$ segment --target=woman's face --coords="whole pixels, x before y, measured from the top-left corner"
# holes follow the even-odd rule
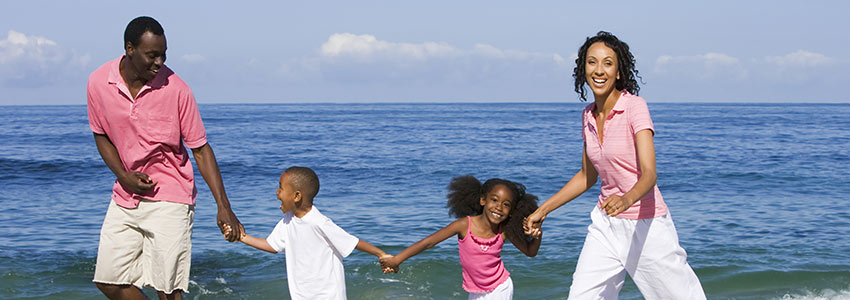
[[[617,56],[615,51],[609,47],[603,42],[595,42],[588,48],[585,60],[585,78],[588,85],[589,85],[595,96],[606,96],[615,90],[615,84],[619,77]]]

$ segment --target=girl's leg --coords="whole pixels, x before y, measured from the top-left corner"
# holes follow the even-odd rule
[[[677,233],[669,212],[666,216],[638,221],[627,260],[626,268],[645,299],[706,299],[699,280],[687,262],[687,255],[685,251],[679,244]]]
[[[569,294],[569,299],[616,299],[624,283],[626,272],[616,249],[622,249],[620,238],[611,231],[611,220],[595,206],[591,215],[592,223],[588,228],[588,233],[580,255],[577,264]]]

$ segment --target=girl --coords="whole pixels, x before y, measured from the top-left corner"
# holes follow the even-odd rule
[[[469,299],[511,299],[513,294],[513,284],[500,256],[505,239],[509,240],[513,245],[529,257],[535,257],[541,244],[542,232],[538,231],[531,237],[524,235],[522,226],[523,218],[537,208],[537,196],[526,194],[524,185],[501,179],[491,179],[482,184],[472,176],[461,176],[453,179],[449,186],[448,202],[449,214],[459,218],[445,227],[407,248],[394,257],[381,260],[382,266],[387,271],[398,272],[398,266],[408,258],[418,254],[453,236],[458,236],[459,254],[462,268],[463,288],[470,293]]]
[[[676,230],[656,183],[655,155],[653,139],[654,129],[645,100],[637,96],[639,88],[636,79],[635,61],[627,45],[609,32],[600,31],[596,36],[588,38],[580,48],[574,71],[575,90],[585,101],[585,84],[593,91],[594,101],[585,108],[582,117],[584,146],[582,167],[562,189],[541,205],[525,222],[526,234],[536,234],[547,214],[582,194],[595,184],[598,178],[602,179],[598,203],[591,213],[592,224],[588,228],[588,233],[577,264],[569,294],[569,299],[617,299],[627,272],[646,299],[706,299],[698,279],[686,260],[686,253],[679,244]]]

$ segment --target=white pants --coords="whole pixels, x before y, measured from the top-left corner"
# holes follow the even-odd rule
[[[468,299],[469,300],[512,300],[513,292],[514,289],[512,281],[510,277],[504,282],[498,286],[492,291],[483,293],[470,293]]]
[[[680,245],[675,227],[669,214],[651,219],[634,220],[610,217],[595,205],[591,214],[592,224],[588,226],[588,233],[577,263],[568,299],[617,299],[624,282],[626,273],[630,275],[645,299],[706,299],[699,280],[686,260],[687,254]]]

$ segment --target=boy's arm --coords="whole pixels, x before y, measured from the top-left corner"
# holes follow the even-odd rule
[[[355,248],[357,250],[371,254],[379,258],[381,258],[388,255],[385,252],[373,245],[363,240],[359,240]]]
[[[400,264],[410,257],[414,256],[430,248],[452,236],[456,236],[462,232],[465,232],[468,224],[467,218],[460,218],[434,233],[410,246],[395,256],[386,260],[382,260],[382,267],[391,269],[397,271]]]
[[[276,254],[277,252],[268,242],[266,239],[258,238],[250,235],[245,232],[244,228],[240,223],[241,231],[241,235],[238,240],[247,245],[254,247],[254,248]],[[232,231],[229,225],[225,224],[224,225],[225,232],[223,234],[226,238]]]

